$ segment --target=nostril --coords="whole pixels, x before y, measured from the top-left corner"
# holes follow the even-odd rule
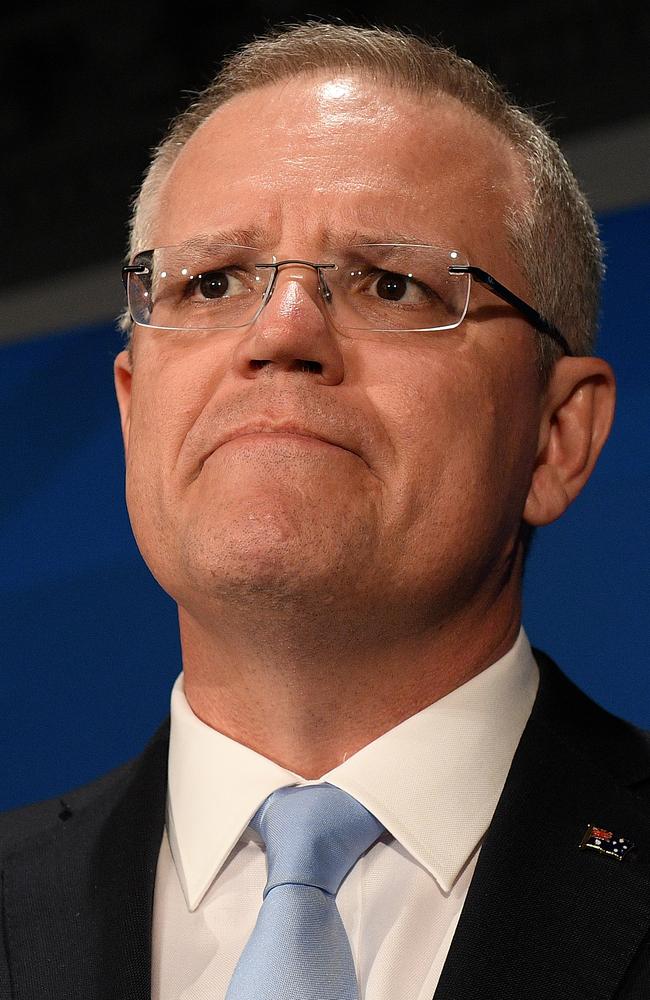
[[[321,374],[323,370],[323,365],[319,362],[309,359],[295,359],[292,363],[286,366],[286,370],[315,373]],[[274,364],[273,359],[250,359],[249,363],[249,367],[254,370],[260,370],[269,365]]]

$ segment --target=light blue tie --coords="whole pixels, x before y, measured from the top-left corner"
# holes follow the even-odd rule
[[[259,832],[266,846],[268,879],[256,924],[236,967],[225,1000],[359,1000],[358,988],[350,944],[334,899],[344,878],[359,858],[379,836],[384,828],[356,799],[331,784],[281,788],[268,797],[249,824]]]

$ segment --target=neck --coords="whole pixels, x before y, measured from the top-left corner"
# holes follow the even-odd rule
[[[296,611],[267,617],[248,611],[240,616],[233,608],[218,616],[194,615],[179,607],[185,693],[192,710],[204,723],[308,779],[319,778],[348,757],[401,722],[460,686],[504,655],[513,645],[519,629],[520,605],[517,597],[467,609],[441,624],[410,623],[401,628],[385,620],[372,623],[337,618],[337,628],[324,628]]]

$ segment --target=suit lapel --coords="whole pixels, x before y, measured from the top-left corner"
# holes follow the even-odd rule
[[[611,997],[650,925],[650,821],[646,804],[618,779],[627,768],[628,783],[648,776],[634,772],[642,761],[647,769],[648,751],[634,731],[587,701],[545,658],[539,656],[541,672],[540,690],[483,847],[454,939],[435,994],[435,1000],[538,1000],[561,997],[565,1000],[602,1000]],[[637,849],[622,861],[578,846],[589,824],[602,826],[635,842]]]
[[[602,1000],[611,998],[650,925],[650,822],[647,805],[629,786],[648,779],[648,748],[642,737],[589,702],[548,662],[542,659],[540,690],[486,839],[434,1000]],[[100,789],[71,797],[69,810],[42,835],[9,856],[4,872],[4,929],[14,1000],[114,1000],[118,997],[140,1000],[150,999],[151,923],[155,871],[164,824],[168,727],[160,729],[140,759],[104,781]],[[636,842],[637,850],[622,862],[578,846],[588,824],[603,826]]]
[[[154,879],[164,823],[168,729],[163,725],[140,758],[104,783],[103,790],[84,803],[83,796],[71,795],[68,809],[60,809],[61,816],[38,844],[29,843],[26,864],[19,849],[8,859],[4,875],[4,903],[7,952],[13,987],[13,1000],[114,1000],[118,997],[140,1000],[150,999],[151,925]]]

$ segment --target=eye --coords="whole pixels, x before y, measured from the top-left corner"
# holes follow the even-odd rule
[[[410,304],[419,304],[427,300],[427,290],[410,275],[394,272],[384,271],[375,279],[369,287],[369,292],[386,301],[392,301]]]
[[[214,299],[227,298],[247,292],[248,290],[242,281],[226,270],[212,270],[196,276],[190,285],[189,294],[197,292],[203,299]]]

